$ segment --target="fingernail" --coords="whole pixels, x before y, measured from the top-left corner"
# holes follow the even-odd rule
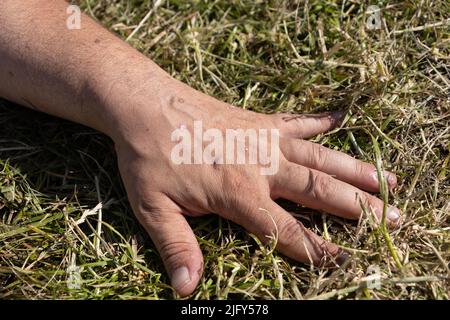
[[[395,186],[396,184],[396,178],[393,174],[386,171],[383,172],[384,176],[388,184],[391,188]],[[378,183],[379,183],[377,170],[374,170],[371,175],[374,181],[375,181]]]
[[[386,216],[390,221],[394,222],[394,223],[398,221],[400,216],[399,211],[398,209],[392,206],[391,206],[387,209]]]
[[[371,173],[371,177],[377,184],[378,182],[378,174],[376,170],[375,170]]]
[[[191,281],[191,280],[188,268],[183,266],[177,269],[172,273],[172,277],[171,282],[173,287],[177,290],[178,290],[184,287],[184,285],[185,285]]]
[[[385,173],[385,177],[387,178],[387,181],[389,185],[391,188],[395,186],[397,182],[396,176],[394,174],[390,173]]]
[[[336,258],[336,262],[339,266],[343,265],[348,258],[349,258],[349,254],[346,252],[342,250],[340,250],[340,251]]]
[[[342,111],[334,111],[330,113],[330,115],[333,120],[334,125],[340,125],[344,119],[346,114],[346,112]]]

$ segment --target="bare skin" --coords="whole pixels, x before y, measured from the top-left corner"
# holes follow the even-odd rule
[[[85,16],[81,16],[81,30],[67,30],[66,25],[68,3],[62,0],[47,1],[35,0],[1,0],[0,8],[0,96],[31,108],[92,127],[110,136],[115,143],[121,173],[134,214],[148,232],[160,253],[177,292],[183,296],[191,294],[198,283],[203,269],[203,258],[198,243],[184,216],[198,216],[214,213],[239,224],[267,243],[272,235],[277,237],[277,250],[299,262],[333,265],[339,264],[346,256],[337,245],[326,241],[306,228],[273,200],[283,198],[345,218],[360,219],[363,204],[371,209],[380,219],[384,202],[367,192],[377,192],[379,188],[374,166],[316,144],[302,140],[333,128],[339,121],[340,116],[335,113],[301,117],[283,114],[271,115],[258,114],[228,105],[189,87],[171,77],[150,60]],[[261,175],[257,164],[225,165],[176,165],[169,156],[175,143],[171,140],[171,133],[183,124],[191,131],[193,122],[199,120],[208,128],[226,129],[275,128],[280,132],[280,167],[275,175]],[[399,223],[400,211],[390,206],[387,217],[393,227]],[[393,173],[385,172],[390,188],[396,187],[396,178]]]

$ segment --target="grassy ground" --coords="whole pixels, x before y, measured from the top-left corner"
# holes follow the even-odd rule
[[[387,233],[373,226],[366,216],[356,223],[316,213],[291,203],[282,204],[311,228],[340,245],[353,249],[351,262],[334,272],[311,268],[270,252],[238,226],[213,216],[191,220],[205,257],[204,277],[192,297],[202,299],[258,298],[391,299],[449,299],[450,222],[450,156],[449,63],[450,59],[449,6],[447,1],[379,1],[383,19],[381,31],[366,29],[367,5],[354,1],[281,1],[227,0],[205,1],[81,0],[75,2],[110,29],[152,58],[171,74],[198,89],[241,107],[268,113],[284,111],[295,113],[340,109],[348,110],[346,121],[340,129],[314,139],[328,147],[347,152],[367,161],[376,161],[376,144],[384,166],[399,175],[399,187],[389,195],[389,202],[398,205],[405,212],[405,221],[400,229]],[[117,169],[112,143],[109,139],[87,128],[24,109],[2,100],[0,107],[0,297],[8,299],[26,298],[39,299],[151,299],[175,297],[154,246],[132,215]],[[379,270],[382,280],[379,288],[368,288],[364,278],[370,270]],[[68,289],[69,270],[81,270],[82,286]],[[96,234],[100,201],[103,219],[101,237]]]

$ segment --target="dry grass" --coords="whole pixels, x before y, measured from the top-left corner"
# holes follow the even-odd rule
[[[357,1],[224,1],[160,1],[132,0],[78,0],[79,4],[90,14],[157,62],[167,71],[195,88],[241,107],[267,113],[285,111],[296,113],[340,109],[348,110],[346,120],[341,128],[314,140],[372,163],[378,155],[385,167],[397,173],[400,185],[389,197],[389,201],[403,209],[406,218],[401,228],[389,233],[373,225],[367,215],[357,223],[314,212],[287,202],[282,204],[311,228],[354,252],[348,265],[332,272],[311,268],[271,252],[238,226],[213,216],[191,220],[205,257],[204,277],[192,297],[200,299],[255,298],[282,299],[365,299],[449,299],[450,213],[450,152],[449,6],[447,1],[379,1],[383,18],[382,30],[373,31],[365,29],[366,7]],[[36,299],[150,299],[175,297],[158,255],[146,234],[133,217],[119,177],[111,140],[89,129],[30,111],[3,101],[0,105],[0,296],[7,299],[29,298]],[[67,289],[68,269],[71,265],[81,267],[81,289]],[[383,281],[380,288],[367,288],[366,272],[378,267]],[[99,203],[103,203],[103,232],[100,237],[96,233]],[[84,221],[79,219],[88,212]]]

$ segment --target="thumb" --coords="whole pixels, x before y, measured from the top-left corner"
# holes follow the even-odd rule
[[[151,204],[147,205],[139,210],[137,215],[138,219],[149,234],[158,250],[163,260],[166,269],[171,279],[172,287],[182,296],[186,296],[192,293],[196,287],[199,281],[203,271],[203,257],[197,241],[193,232],[177,205],[165,196],[153,200]]]

